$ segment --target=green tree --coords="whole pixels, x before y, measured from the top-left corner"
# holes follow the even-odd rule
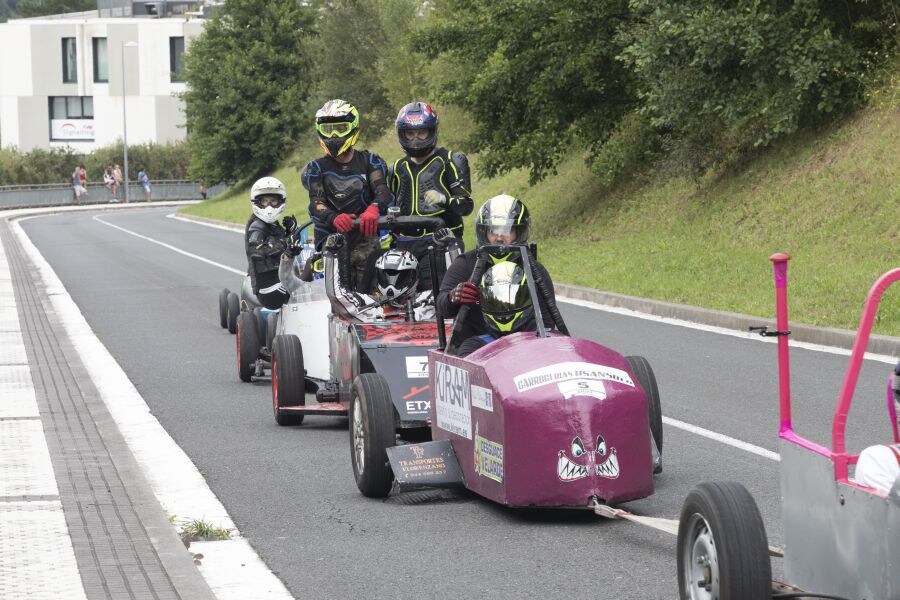
[[[623,49],[618,40],[620,29],[629,22],[628,0],[496,0],[490,3],[479,0],[437,0],[425,26],[414,38],[414,43],[433,56],[447,56],[454,74],[439,85],[443,98],[466,109],[478,127],[468,149],[482,152],[480,166],[489,177],[516,167],[528,167],[534,182],[553,172],[561,156],[576,148],[589,147],[596,149],[610,136],[620,118],[636,104],[632,73],[617,57]]]
[[[313,84],[305,41],[310,34],[314,15],[308,6],[295,0],[226,0],[221,8],[207,23],[202,34],[191,43],[185,55],[185,76],[189,89],[183,94],[191,155],[190,174],[210,182],[254,177],[273,170],[295,147],[297,138],[310,121],[303,111]]]
[[[862,99],[862,75],[881,50],[896,44],[896,19],[887,0],[849,0],[841,2],[830,0],[728,0],[632,0],[631,7],[640,18],[630,31],[631,41],[622,58],[640,76],[642,109],[656,127],[664,131],[669,152],[685,170],[698,174],[715,164],[731,164],[752,149],[765,146],[807,124],[823,121],[858,105]]]

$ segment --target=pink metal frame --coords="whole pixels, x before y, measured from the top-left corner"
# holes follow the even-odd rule
[[[882,275],[869,291],[860,322],[845,378],[834,414],[832,432],[832,450],[800,436],[793,429],[791,421],[790,376],[788,336],[782,335],[778,337],[780,416],[779,437],[806,449],[830,458],[833,462],[836,481],[848,483],[848,465],[856,464],[858,454],[846,454],[845,433],[847,419],[863,358],[879,303],[884,293],[895,281],[900,280],[900,268],[895,268]],[[783,253],[775,253],[770,258],[773,264],[776,296],[776,321],[778,332],[788,331],[787,284],[787,266],[790,256]]]

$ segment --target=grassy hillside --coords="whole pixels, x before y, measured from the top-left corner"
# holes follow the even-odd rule
[[[491,180],[473,179],[475,204],[503,191],[521,197],[532,211],[533,237],[539,243],[541,259],[557,281],[637,296],[754,315],[772,316],[775,308],[769,255],[778,251],[790,253],[790,297],[792,321],[855,330],[866,293],[879,274],[900,265],[900,160],[900,110],[871,108],[844,123],[817,133],[798,137],[749,164],[742,171],[696,181],[681,179],[651,182],[624,189],[605,190],[583,165],[582,157],[574,155],[561,164],[557,175],[531,187],[526,172],[513,172]],[[249,213],[246,187],[219,199],[184,209],[188,213],[243,223]],[[900,284],[886,293],[874,332],[900,337]],[[285,166],[273,173],[289,186],[289,213],[304,213],[307,195],[299,183],[296,166]],[[452,149],[469,128],[462,115],[451,110],[442,111],[442,143]],[[393,133],[363,145],[392,161],[400,152]],[[313,141],[299,152],[302,161],[321,154]],[[478,157],[470,157],[477,173]],[[466,233],[471,244],[471,226]]]

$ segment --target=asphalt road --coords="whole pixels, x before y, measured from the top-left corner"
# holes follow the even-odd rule
[[[509,510],[467,493],[413,494],[376,501],[360,496],[352,478],[346,418],[308,417],[301,427],[279,428],[272,418],[270,388],[266,383],[244,384],[236,376],[234,338],[218,326],[217,296],[222,287],[238,288],[238,275],[109,226],[106,222],[238,270],[246,267],[240,234],[168,218],[170,207],[124,211],[62,214],[23,221],[23,228],[54,269],[97,335],[124,369],[162,425],[191,458],[259,555],[298,598],[669,598],[676,597],[675,537],[626,523],[605,521],[588,512]],[[776,348],[771,344],[563,304],[562,309],[570,330],[627,354],[641,354],[651,362],[659,384],[664,415],[776,452],[777,404]],[[779,470],[776,461],[666,424],[663,474],[657,477],[655,496],[625,506],[639,514],[675,518],[690,487],[704,480],[729,479],[743,483],[753,493],[765,520],[770,543],[781,545]],[[831,417],[848,358],[815,350],[793,349],[794,424],[800,434],[829,443]],[[884,408],[884,383],[891,365],[865,360],[848,431],[850,448],[857,450],[868,441],[890,436]]]

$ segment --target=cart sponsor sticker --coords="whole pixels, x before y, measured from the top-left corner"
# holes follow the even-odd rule
[[[565,399],[569,399],[576,396],[590,396],[603,401],[606,397],[606,392],[602,380],[589,380],[579,379],[575,380],[564,381],[557,384],[560,391]]]
[[[492,393],[491,389],[472,384],[470,387],[472,406],[487,411],[493,412]]]
[[[406,369],[408,378],[428,378],[428,361],[427,356],[408,356],[406,359]]]
[[[589,363],[572,361],[570,362],[558,363],[530,371],[515,377],[514,382],[518,391],[522,392],[548,384],[577,379],[592,380],[607,380],[634,387],[634,383],[628,373],[622,370],[611,367]]]
[[[462,477],[461,472],[449,440],[443,440],[416,444],[406,444],[386,449],[392,469],[398,482],[422,485],[433,485],[452,484],[461,482]]]
[[[479,435],[478,430],[477,423],[474,441],[474,468],[476,474],[493,480],[499,483],[503,483],[503,445],[489,440]]]
[[[441,362],[435,362],[434,388],[434,397],[437,421],[437,426],[441,429],[472,440],[470,393],[469,375],[467,371]]]

